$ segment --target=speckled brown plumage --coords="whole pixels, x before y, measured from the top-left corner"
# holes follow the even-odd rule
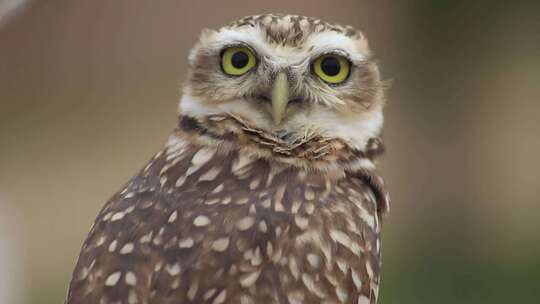
[[[380,218],[377,209],[387,203],[378,176],[360,172],[346,172],[344,176],[333,178],[292,167],[278,165],[266,160],[251,158],[240,153],[192,145],[175,136],[167,148],[156,155],[144,170],[131,180],[124,190],[114,196],[100,213],[83,247],[73,278],[67,303],[222,303],[369,303],[374,303],[379,281],[380,247]],[[194,130],[178,129],[179,133]]]
[[[388,199],[381,176],[375,170],[374,159],[382,153],[382,140],[374,136],[353,144],[350,139],[323,132],[317,125],[303,126],[301,130],[270,130],[258,121],[241,113],[224,111],[196,116],[186,113],[181,114],[177,126],[163,150],[156,154],[148,164],[104,205],[84,243],[70,283],[66,304],[115,303],[138,304],[193,303],[290,303],[340,303],[373,304],[377,301],[381,263],[381,219],[388,210]],[[268,27],[281,18],[287,18],[295,32],[300,23],[308,24],[318,31],[331,31],[357,39],[360,34],[348,33],[346,28],[292,16],[282,17],[270,15],[264,17],[250,17],[237,22],[231,27],[262,26],[268,31],[265,36],[293,43]],[[369,102],[371,108],[378,110],[382,99],[378,91]],[[372,114],[358,110],[361,118]]]

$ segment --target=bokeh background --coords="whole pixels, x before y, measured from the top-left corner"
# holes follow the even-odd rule
[[[540,257],[540,1],[459,1],[441,0],[399,1],[325,1],[301,0],[247,1],[33,0],[12,14],[0,13],[0,303],[62,303],[81,244],[102,204],[162,146],[176,121],[176,107],[180,95],[179,86],[185,74],[187,53],[203,27],[214,28],[245,15],[269,12],[296,13],[352,25],[365,31],[386,78],[393,80],[386,112],[385,140],[389,151],[380,163],[393,198],[392,211],[384,226],[384,269],[380,303],[540,303]],[[0,10],[14,8],[19,0],[0,0]]]

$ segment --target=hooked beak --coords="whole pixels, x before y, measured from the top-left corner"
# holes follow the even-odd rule
[[[286,111],[287,106],[289,102],[289,85],[286,73],[284,72],[279,72],[273,84],[272,89],[271,98],[272,112],[272,116],[275,124],[281,124]]]

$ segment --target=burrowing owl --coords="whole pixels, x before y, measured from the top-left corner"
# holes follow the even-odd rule
[[[381,217],[388,211],[388,199],[381,176],[375,171],[374,160],[383,151],[379,136],[383,120],[383,85],[364,36],[353,28],[330,24],[316,19],[289,15],[261,15],[244,18],[220,29],[204,31],[189,57],[190,69],[181,100],[178,124],[164,148],[106,204],[98,216],[82,248],[69,289],[66,304],[95,303],[243,303],[376,303],[381,265]]]

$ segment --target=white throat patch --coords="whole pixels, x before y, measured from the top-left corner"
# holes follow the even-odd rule
[[[374,110],[367,112],[363,115],[354,119],[345,119],[330,111],[312,111],[308,113],[300,113],[292,117],[278,128],[264,115],[259,110],[243,100],[239,100],[212,105],[206,105],[186,93],[181,99],[179,106],[179,113],[196,118],[203,118],[210,115],[223,114],[234,114],[254,123],[259,128],[265,130],[278,130],[276,129],[288,130],[292,133],[302,133],[309,129],[315,130],[325,137],[340,138],[344,140],[357,149],[364,150],[370,138],[377,137],[382,127],[383,121],[382,111],[378,110]]]

